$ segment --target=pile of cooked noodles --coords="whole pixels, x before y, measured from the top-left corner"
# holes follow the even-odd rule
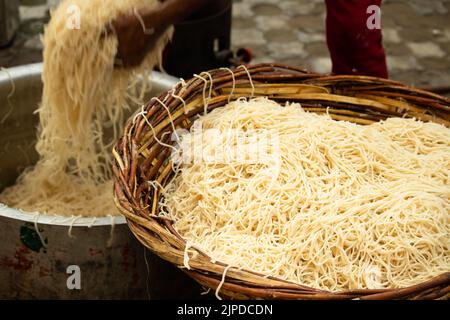
[[[183,159],[174,178],[163,190],[163,197],[160,203],[164,215],[174,220],[174,227],[188,242],[186,254],[189,258],[189,247],[199,248],[214,259],[234,267],[258,272],[317,288],[335,291],[359,288],[396,288],[416,284],[450,270],[450,250],[450,130],[442,125],[401,118],[395,118],[365,126],[343,121],[332,120],[329,116],[305,112],[298,104],[289,104],[283,107],[267,99],[260,98],[248,101],[239,100],[200,117],[189,132],[180,137],[178,158]]]
[[[40,159],[34,167],[28,169],[20,176],[15,185],[5,190],[0,196],[0,201],[10,206],[29,211],[72,216],[96,216],[117,215],[118,211],[113,202],[110,164],[112,143],[117,139],[124,121],[124,111],[131,108],[135,109],[143,103],[144,94],[149,91],[148,81],[141,81],[147,78],[154,65],[159,62],[162,49],[170,37],[172,29],[169,29],[139,67],[132,69],[115,69],[114,64],[117,48],[117,37],[113,34],[105,37],[105,28],[118,14],[136,12],[137,8],[158,2],[154,0],[65,0],[52,14],[51,20],[46,27],[43,39],[44,51],[43,81],[44,85],[41,105],[38,110],[40,120],[37,147]]]

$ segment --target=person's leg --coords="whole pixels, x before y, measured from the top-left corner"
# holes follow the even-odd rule
[[[327,33],[327,41],[333,65],[333,73],[340,74],[352,74],[376,76],[386,78],[388,76],[384,49],[382,43],[382,35],[380,29],[374,29],[370,30],[367,26],[367,20],[369,16],[366,9],[371,5],[381,6],[381,0],[325,0],[327,8],[327,17],[326,21]]]

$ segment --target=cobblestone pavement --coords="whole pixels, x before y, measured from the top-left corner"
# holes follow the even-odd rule
[[[317,72],[330,72],[331,64],[325,38],[325,7],[324,0],[235,0],[234,9],[232,42],[234,47],[247,46],[254,50],[256,62],[276,61],[301,66]],[[450,1],[424,0],[384,0],[381,8],[383,40],[386,52],[390,77],[403,83],[420,86],[429,85],[450,85]]]
[[[331,66],[325,36],[325,9],[324,0],[234,0],[232,42],[233,48],[248,47],[253,49],[255,56],[254,62],[263,62],[275,61],[299,66],[318,72],[330,72]],[[426,86],[450,85],[450,0],[383,0],[382,17],[383,40],[388,59],[388,65],[391,78],[411,85]],[[41,46],[39,35],[47,18],[47,7],[43,5],[21,7],[22,24],[13,46],[0,51],[0,66],[9,66],[37,61],[41,60]]]

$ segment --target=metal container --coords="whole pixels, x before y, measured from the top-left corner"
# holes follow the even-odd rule
[[[141,246],[130,232],[123,217],[111,218],[83,218],[75,220],[60,216],[38,215],[0,205],[0,299],[124,299],[169,298],[197,298],[202,289],[179,270],[150,253]],[[33,64],[9,69],[5,72],[0,72],[0,190],[14,183],[21,170],[37,161],[37,155],[34,149],[36,137],[37,116],[33,114],[40,100],[42,89],[41,74],[42,64]],[[155,72],[152,76],[153,94],[168,90],[178,79]]]
[[[19,0],[0,0],[0,47],[6,45],[10,43],[19,27],[20,22],[19,15]]]

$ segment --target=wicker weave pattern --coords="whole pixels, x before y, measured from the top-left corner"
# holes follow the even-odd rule
[[[242,97],[266,96],[279,102],[291,101],[301,103],[304,109],[319,113],[328,112],[333,119],[350,121],[361,124],[368,124],[390,117],[413,117],[426,121],[433,121],[450,127],[450,99],[425,91],[405,86],[397,82],[370,77],[356,76],[333,76],[311,73],[301,69],[277,64],[261,64],[248,67],[252,84],[244,67],[234,70],[235,86],[234,92],[231,72],[223,69],[209,71],[213,81],[211,95],[208,101],[208,111],[226,105],[232,91],[232,100]],[[173,130],[167,111],[156,98],[145,107],[146,116],[138,115],[128,121],[123,135],[114,148],[114,192],[115,202],[128,221],[128,225],[139,241],[162,258],[182,268],[186,241],[172,228],[172,221],[158,216],[158,201],[161,194],[148,184],[148,180],[156,180],[164,186],[173,175],[172,168],[168,160],[170,148],[162,146],[154,139],[153,132],[147,122],[151,123],[158,138],[168,145]],[[226,280],[221,289],[221,295],[239,299],[253,298],[278,299],[444,299],[450,297],[450,271],[426,282],[403,289],[357,290],[336,293],[315,289],[248,271],[230,268],[226,275]],[[211,82],[207,79],[207,84],[199,78],[192,78],[185,85],[179,84],[170,92],[164,93],[158,98],[168,106],[174,126],[189,129],[198,114],[203,112],[204,92],[209,93]],[[189,260],[190,270],[183,269],[187,274],[206,287],[216,288],[219,284],[226,265],[220,262],[212,263],[206,254],[199,252]],[[176,96],[183,97],[185,105]],[[210,79],[203,73],[203,78]]]

